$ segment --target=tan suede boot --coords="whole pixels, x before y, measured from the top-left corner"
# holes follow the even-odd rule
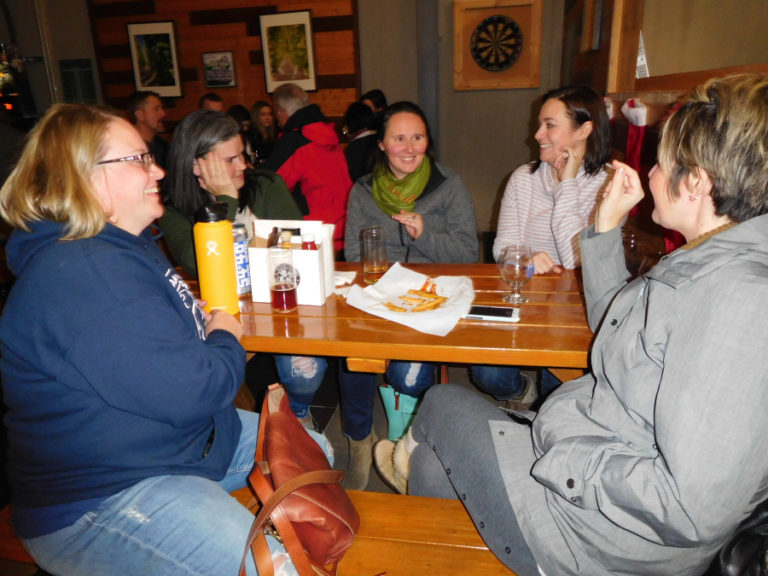
[[[365,490],[369,479],[372,462],[372,455],[373,447],[377,440],[376,434],[372,431],[365,439],[357,441],[349,438],[349,460],[347,470],[342,481],[342,486],[348,490]]]
[[[373,450],[375,467],[381,478],[395,491],[401,494],[406,494],[409,473],[410,455],[407,450],[405,439],[398,440],[396,443],[386,439],[376,443]]]

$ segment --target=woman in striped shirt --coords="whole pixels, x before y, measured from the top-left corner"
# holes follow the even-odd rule
[[[611,153],[609,121],[602,98],[591,88],[584,86],[557,88],[543,95],[535,138],[539,146],[539,160],[520,166],[510,177],[502,201],[493,253],[496,260],[507,245],[518,243],[531,247],[536,275],[580,267],[578,235],[589,224],[598,195],[608,179],[606,168]],[[470,378],[478,388],[500,400],[507,400],[507,409],[526,409],[536,398],[536,374],[522,373],[517,367],[487,366],[471,366]],[[540,377],[541,398],[545,396],[561,382],[545,369]]]
[[[519,167],[510,177],[503,197],[493,250],[494,257],[498,258],[503,248],[510,244],[521,243],[530,246],[534,256],[535,274],[542,274],[562,268],[572,269],[580,265],[577,236],[588,224],[600,189],[604,186],[607,177],[606,166],[611,153],[609,120],[601,97],[591,88],[583,86],[554,89],[543,96],[538,129],[534,136],[539,146],[539,160]]]

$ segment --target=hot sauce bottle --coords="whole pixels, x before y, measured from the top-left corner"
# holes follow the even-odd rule
[[[314,235],[310,233],[306,233],[301,235],[302,245],[302,250],[317,250],[317,246],[315,242]]]

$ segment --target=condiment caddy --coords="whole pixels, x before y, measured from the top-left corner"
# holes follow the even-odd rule
[[[267,248],[270,241],[274,242],[274,238],[279,238],[278,245],[291,248],[293,265],[298,271],[299,281],[296,293],[299,305],[323,305],[326,297],[333,292],[335,268],[333,242],[334,225],[318,221],[264,220],[254,220],[254,236],[249,247],[249,257],[252,297],[253,302],[270,302],[267,259]]]

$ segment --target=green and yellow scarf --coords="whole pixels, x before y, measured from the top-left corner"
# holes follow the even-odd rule
[[[431,162],[429,157],[425,157],[420,166],[412,173],[398,181],[390,170],[385,166],[378,164],[374,170],[372,187],[374,200],[382,211],[389,215],[399,214],[403,210],[409,212],[413,211],[415,202],[425,189],[431,174]]]

